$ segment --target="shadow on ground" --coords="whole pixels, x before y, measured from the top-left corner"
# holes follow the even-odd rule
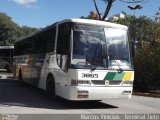
[[[118,108],[118,107],[100,102],[96,101],[90,101],[78,102],[65,100],[61,98],[59,98],[56,100],[52,100],[47,97],[44,91],[41,90],[28,85],[24,87],[25,86],[20,86],[16,80],[13,80],[10,79],[6,80],[0,80],[0,106],[13,106],[32,107],[36,108],[55,109],[109,109]]]

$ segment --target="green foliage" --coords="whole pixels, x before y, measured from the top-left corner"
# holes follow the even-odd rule
[[[30,34],[31,33],[36,32],[38,30],[36,28],[32,28],[27,26],[24,26],[20,28],[21,30],[21,34],[22,36],[26,36]]]
[[[139,80],[144,80],[145,83],[148,83],[155,87],[154,88],[158,89],[159,88],[160,90],[160,24],[152,22],[148,25],[148,26],[145,31],[144,30],[146,37],[144,38],[148,39],[148,43],[146,43],[144,42],[140,50],[139,48],[139,53],[137,53],[137,61],[135,65],[142,64],[140,68],[144,71],[142,75],[143,75],[142,78],[138,79]],[[140,69],[136,69],[137,71]],[[138,78],[138,75],[137,76]]]
[[[123,19],[116,21],[119,23],[130,26],[132,30],[131,29],[131,34],[132,40],[134,40],[138,43],[135,43],[137,49],[136,50],[136,55],[134,59],[135,73],[135,89],[138,90],[142,90],[146,91],[150,89],[160,89],[160,23],[159,23],[156,21],[148,18],[144,16],[142,16],[138,18],[131,16],[126,16],[126,18],[122,20]]]
[[[32,32],[38,31],[37,30],[37,29],[24,26],[25,27],[21,27],[19,26],[14,22],[12,20],[9,16],[4,13],[0,13],[0,45],[14,45],[14,42],[20,37],[30,34]]]
[[[155,21],[160,23],[160,7],[159,9],[155,16]]]
[[[4,13],[0,13],[0,45],[6,45],[7,42],[11,41],[12,35],[13,34],[18,31],[18,27],[16,23],[12,22],[11,18]]]

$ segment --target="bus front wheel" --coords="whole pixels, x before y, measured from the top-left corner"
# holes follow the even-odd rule
[[[47,78],[47,83],[46,87],[47,95],[52,99],[56,99],[55,88],[55,82],[53,76],[49,75]]]

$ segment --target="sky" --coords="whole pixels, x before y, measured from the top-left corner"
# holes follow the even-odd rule
[[[79,18],[82,16],[88,16],[90,13],[90,11],[95,11],[93,0],[0,0],[0,12],[1,12],[5,13],[12,18],[12,20],[20,26],[27,26],[31,27],[42,28],[52,24],[55,22],[65,19],[70,18]],[[138,4],[143,5],[143,9],[139,10],[138,9],[135,13],[136,16],[144,15],[153,19],[160,6],[160,0],[146,0],[143,2]],[[108,16],[109,17],[113,16],[115,14],[122,13],[120,12],[124,11],[128,14],[133,15],[134,13],[133,11],[129,10],[127,6],[132,5],[133,6],[137,4],[129,4],[121,2],[117,0],[115,1],[113,5]],[[104,11],[105,5],[101,0],[97,0],[98,6],[100,10],[101,13],[105,12]]]

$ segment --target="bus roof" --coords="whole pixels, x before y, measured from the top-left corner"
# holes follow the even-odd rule
[[[66,19],[55,23],[40,30],[36,32],[30,34],[30,35],[19,38],[16,42],[23,40],[23,39],[31,37],[35,35],[51,28],[57,25],[57,24],[61,24],[66,22],[70,22],[84,24],[94,25],[103,26],[115,28],[127,29],[128,27],[124,25],[114,23],[103,21],[98,20],[86,19],[78,19],[74,18],[72,19]]]
[[[90,19],[68,19],[58,22],[61,23],[69,22],[78,23],[87,24],[96,25],[110,27],[119,28],[123,29],[127,29],[128,27],[124,25],[113,23],[105,21],[96,20]]]

